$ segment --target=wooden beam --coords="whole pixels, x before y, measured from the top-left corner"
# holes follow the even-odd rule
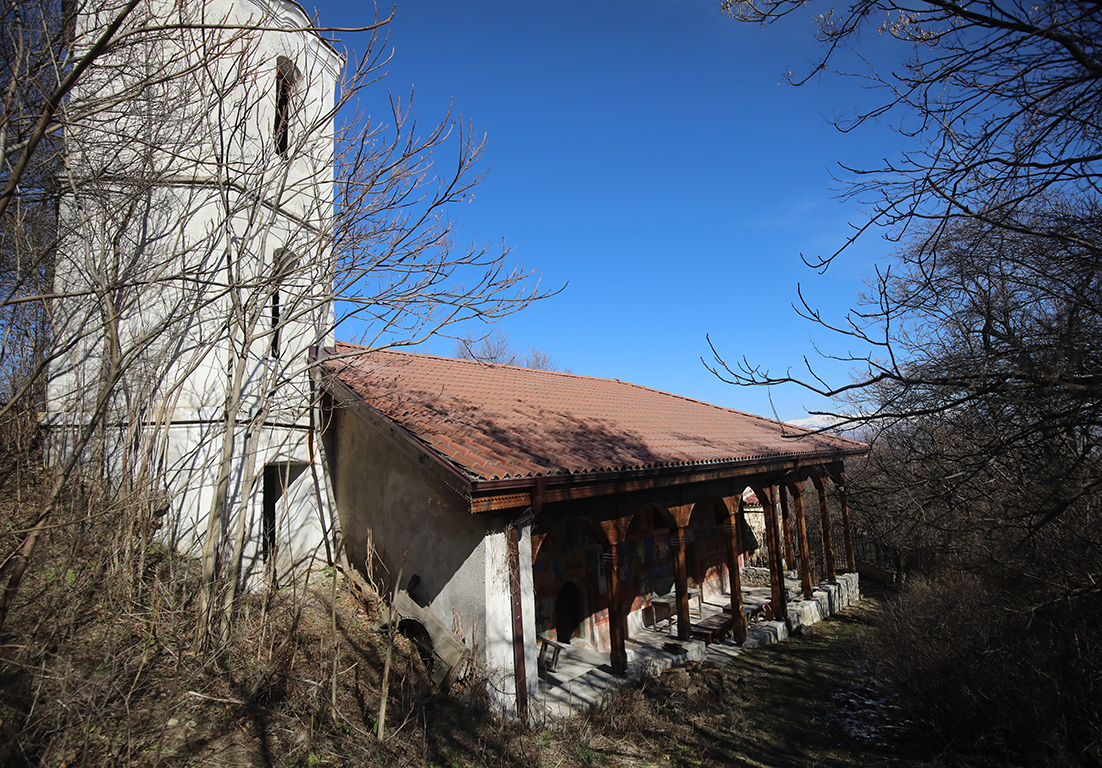
[[[780,555],[781,549],[781,541],[776,518],[776,494],[774,485],[754,490],[762,504],[765,519],[769,558],[771,582],[771,598],[770,607],[773,619],[787,622],[787,594],[784,582],[784,574]]]
[[[671,543],[674,553],[675,579],[678,621],[678,638],[682,640],[690,639],[691,623],[688,595],[685,528],[680,526],[675,531],[671,531]]]
[[[812,480],[818,493],[822,531],[822,537],[826,570],[826,579],[832,583],[836,583],[837,579],[832,538],[832,531],[825,480],[820,475],[813,475]]]
[[[781,510],[781,516],[780,520],[782,527],[784,544],[785,560],[787,567],[791,569],[796,566],[796,558],[793,549],[791,533],[791,524],[789,512],[788,497],[788,490],[787,486],[782,484],[778,488],[778,492]]]
[[[620,587],[620,580],[618,568],[618,548],[616,543],[610,543],[603,553],[608,597],[609,629],[611,649],[610,654],[610,662],[614,673],[623,674],[627,668],[626,639],[626,617],[624,613]]]
[[[735,514],[730,514],[722,527],[726,548],[730,595],[730,610],[733,621],[732,631],[736,640],[741,642],[747,638],[748,629],[743,607],[739,558],[741,551],[738,528],[738,518],[739,510]],[[740,504],[736,509],[740,510]]]
[[[837,488],[842,521],[846,555],[847,569],[851,572],[856,572],[856,563],[850,518],[846,485],[847,479],[844,471],[839,465],[831,472],[831,476],[835,483]]]
[[[803,491],[804,483],[800,481],[792,481],[789,486],[793,496],[795,517],[796,519],[801,585],[805,599],[811,599],[813,594],[810,570],[810,562],[805,515],[803,505]]]

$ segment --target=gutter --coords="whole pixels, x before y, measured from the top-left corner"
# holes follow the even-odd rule
[[[815,464],[836,464],[845,458],[867,455],[867,450],[857,449],[765,458],[761,456],[754,460],[695,465],[680,465],[656,468],[644,468],[618,471],[501,479],[488,481],[470,481],[472,512],[479,513],[525,507],[534,503],[534,482],[540,484],[540,502],[561,502],[611,494],[647,490],[661,484],[682,485],[758,475],[767,472],[785,472]]]

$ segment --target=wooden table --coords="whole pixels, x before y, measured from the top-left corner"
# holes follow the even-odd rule
[[[676,595],[673,593],[652,598],[647,606],[650,610],[650,626],[657,628],[660,622],[665,621],[667,630],[677,621],[676,608]]]
[[[556,641],[549,638],[539,638],[540,646],[538,661],[538,665],[548,671],[552,672],[556,671],[560,653],[566,646]]]
[[[662,621],[666,621],[666,629],[670,628],[677,620],[677,596],[675,592],[651,598],[647,606],[650,610],[650,626],[655,627]],[[687,593],[690,601],[694,599],[697,601],[697,615],[702,612],[702,591],[698,588],[688,588]],[[663,615],[659,616],[661,607]],[[644,613],[644,623],[646,623],[646,618]]]
[[[724,613],[719,613],[691,625],[691,635],[703,639],[706,643],[710,644],[722,639],[732,630],[734,622],[731,615]]]

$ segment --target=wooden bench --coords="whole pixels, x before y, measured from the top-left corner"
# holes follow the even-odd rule
[[[556,671],[560,653],[566,646],[563,644],[549,638],[542,638],[538,659],[538,665],[548,671],[552,672]]]

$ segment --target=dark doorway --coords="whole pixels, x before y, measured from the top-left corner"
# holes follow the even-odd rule
[[[411,641],[417,649],[427,676],[431,678],[434,664],[433,649],[433,644],[431,636],[425,627],[418,621],[411,619],[402,619],[398,626],[398,632]]]
[[[265,466],[263,471],[262,543],[261,554],[264,561],[271,561],[276,553],[278,524],[277,515],[277,507],[286,490],[309,465],[294,463],[273,463]]]
[[[577,633],[584,619],[584,607],[582,593],[574,583],[567,581],[559,590],[555,603],[555,624],[558,642],[568,643]]]

